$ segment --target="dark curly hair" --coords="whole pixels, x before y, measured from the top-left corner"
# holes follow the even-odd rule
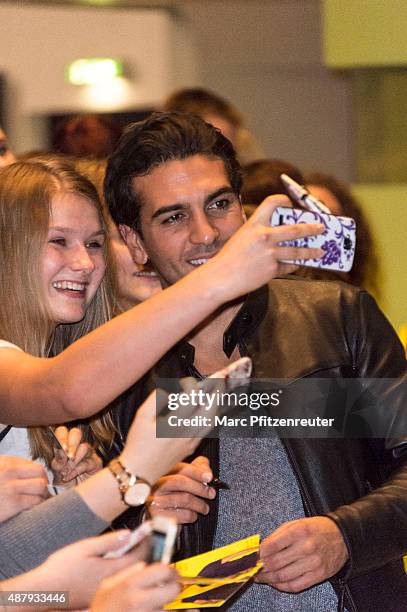
[[[140,220],[141,196],[134,190],[133,177],[148,175],[154,168],[168,161],[184,159],[197,154],[222,160],[232,188],[237,195],[241,191],[241,169],[232,144],[221,132],[201,119],[188,113],[170,112],[156,112],[144,120],[129,125],[125,130],[116,149],[109,159],[104,183],[105,199],[112,217],[117,224],[125,224],[141,233]]]

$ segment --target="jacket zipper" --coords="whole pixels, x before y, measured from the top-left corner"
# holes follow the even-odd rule
[[[317,514],[316,510],[305,486],[305,482],[299,469],[297,461],[289,443],[285,440],[281,440],[286,450],[288,456],[300,489],[304,503],[306,513],[310,516],[316,516]],[[349,586],[341,579],[335,579],[339,585],[340,595],[338,598],[338,607],[337,612],[344,612],[345,608],[345,595],[347,596],[347,600],[349,604],[348,608],[348,612],[358,612],[350,591]]]

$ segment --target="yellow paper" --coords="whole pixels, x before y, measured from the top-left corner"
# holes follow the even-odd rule
[[[196,583],[191,585],[185,585],[178,598],[166,606],[165,610],[220,607],[258,572],[262,565],[259,561],[260,536],[257,534],[212,551],[177,562],[174,566],[181,578],[196,578]],[[199,585],[199,577],[214,579],[211,585]]]

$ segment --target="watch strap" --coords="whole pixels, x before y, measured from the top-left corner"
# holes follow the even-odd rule
[[[126,494],[129,489],[138,483],[144,483],[151,489],[150,483],[146,480],[134,474],[123,464],[119,458],[115,458],[108,463],[108,468],[115,478],[118,483],[120,495],[123,502],[128,506],[129,506],[126,500]]]

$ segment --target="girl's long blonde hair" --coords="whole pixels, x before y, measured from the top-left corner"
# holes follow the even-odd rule
[[[1,292],[0,309],[0,338],[14,343],[26,352],[39,357],[56,355],[74,341],[109,320],[115,309],[115,281],[110,269],[110,257],[109,241],[105,240],[106,273],[83,319],[77,323],[58,325],[56,329],[50,314],[42,282],[42,258],[47,238],[52,198],[60,192],[76,194],[87,199],[97,209],[103,229],[107,232],[106,224],[98,195],[92,183],[74,170],[73,166],[61,158],[48,156],[14,163],[0,171],[0,288]],[[83,427],[86,441],[98,445],[111,445],[114,435],[114,426],[109,414],[105,413],[89,420]],[[28,429],[33,459],[41,457],[49,464],[53,457],[52,444],[46,427],[33,427]]]

